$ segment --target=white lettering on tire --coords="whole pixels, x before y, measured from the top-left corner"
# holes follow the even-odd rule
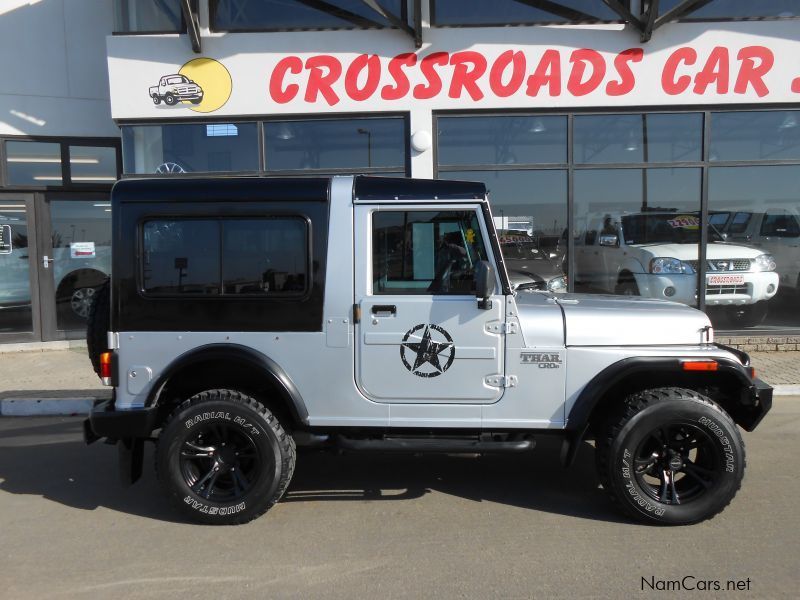
[[[224,516],[236,514],[242,511],[246,508],[246,502],[241,502],[232,506],[216,507],[208,505],[195,499],[191,496],[188,495],[184,498],[184,502],[191,507],[201,513]]]

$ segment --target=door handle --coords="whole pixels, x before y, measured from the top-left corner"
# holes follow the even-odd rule
[[[383,317],[396,316],[397,310],[396,305],[373,305],[371,309],[371,313],[375,316]]]
[[[54,260],[53,258],[49,258],[46,254],[42,259],[43,268],[48,269],[51,262],[55,261]]]

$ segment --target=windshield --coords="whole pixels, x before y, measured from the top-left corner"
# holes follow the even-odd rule
[[[504,258],[509,259],[542,260],[546,258],[544,252],[540,251],[535,242],[501,242],[501,251]]]
[[[700,240],[700,219],[697,213],[650,213],[622,216],[622,222],[623,235],[626,244],[670,243],[689,244],[697,244]],[[708,235],[709,241],[714,242],[724,241],[722,237],[713,225],[709,224]]]
[[[170,77],[167,82],[170,84],[188,83],[188,79],[182,76],[177,76],[175,77]]]

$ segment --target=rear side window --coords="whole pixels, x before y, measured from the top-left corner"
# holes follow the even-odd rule
[[[256,296],[303,296],[308,290],[309,237],[307,221],[300,217],[281,217],[252,219],[171,219],[146,221],[143,226],[141,275],[142,289],[147,295]]]

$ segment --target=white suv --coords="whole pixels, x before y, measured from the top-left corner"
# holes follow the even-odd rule
[[[696,304],[700,219],[698,213],[649,212],[618,215],[606,215],[589,220],[587,230],[576,242],[576,281],[611,293],[668,299],[690,305]],[[712,225],[708,233],[706,280],[706,306],[726,307],[729,319],[739,326],[752,327],[762,322],[766,315],[766,302],[776,294],[780,282],[773,256],[753,247],[725,242],[725,236]]]

